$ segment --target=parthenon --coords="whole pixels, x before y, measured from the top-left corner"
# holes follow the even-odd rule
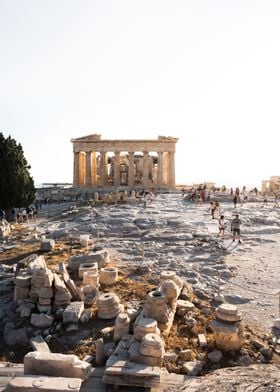
[[[178,139],[173,137],[159,136],[157,140],[102,140],[100,134],[94,134],[78,138],[72,139],[74,156],[73,187],[100,188],[120,187],[139,188],[175,188],[175,146]]]

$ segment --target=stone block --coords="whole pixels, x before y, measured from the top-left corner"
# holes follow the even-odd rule
[[[6,389],[7,392],[35,392],[33,391],[42,392],[65,392],[69,391],[74,392],[79,392],[81,386],[82,380],[75,378],[57,377],[35,376],[18,376],[11,379],[8,383]]]
[[[47,344],[41,335],[37,335],[36,337],[30,339],[30,344],[34,351],[47,352],[51,352],[48,345]]]
[[[58,274],[54,273],[53,275],[54,281],[54,285],[56,290],[59,291],[67,291],[67,289],[63,280]]]
[[[198,339],[199,345],[202,349],[203,348],[207,346],[207,342],[206,338],[204,334],[198,334]]]
[[[44,256],[41,255],[32,260],[27,266],[27,273],[32,274],[35,270],[39,270],[41,269],[45,271],[48,269],[45,261]]]
[[[44,288],[40,288],[39,292],[39,296],[40,298],[44,298],[49,299],[53,297],[53,291],[52,287],[42,287]]]
[[[99,287],[99,274],[98,272],[86,271],[83,274],[83,285],[94,285],[95,287]]]
[[[187,374],[187,375],[192,376],[198,376],[201,372],[203,368],[203,363],[200,361],[196,361],[192,362],[186,362],[183,366],[183,368]]]
[[[98,264],[95,262],[89,262],[87,263],[81,263],[79,267],[79,277],[82,278],[83,278],[84,271],[85,272],[90,271],[96,273],[98,272]]]
[[[73,302],[69,305],[67,307],[64,311],[63,314],[63,322],[64,324],[69,323],[78,323],[81,316],[84,310],[84,303],[81,301],[75,301],[77,302]]]
[[[31,324],[39,328],[46,328],[51,326],[54,320],[54,318],[43,313],[38,314],[34,313],[31,316]]]
[[[192,350],[191,349],[187,349],[185,350],[181,350],[178,355],[179,359],[186,361],[190,361],[192,360],[194,355]]]
[[[97,262],[98,266],[99,269],[103,267],[108,261],[109,263],[109,255],[107,251],[105,250],[100,250],[95,252],[91,252],[87,255],[71,256],[68,263],[68,268],[73,271],[78,271],[81,263],[86,263]]]
[[[29,293],[30,289],[29,287],[30,286],[26,287],[15,286],[14,293],[14,301],[15,301],[23,299],[27,299],[29,297]]]
[[[91,369],[91,365],[85,361],[81,361],[76,355],[67,355],[54,353],[38,352],[31,352],[26,354],[24,358],[24,374],[31,375],[39,375],[57,377],[69,377],[70,374],[72,378],[78,378],[82,380],[87,379],[90,375]]]
[[[54,249],[55,245],[55,241],[52,239],[43,239],[41,242],[41,247],[40,245],[41,251],[52,251],[50,250]]]
[[[27,272],[23,273],[23,272],[21,273],[15,277],[14,282],[17,287],[27,287],[31,285],[31,275],[26,273]]]
[[[43,305],[39,303],[37,305],[37,309],[38,309],[40,313],[44,313],[51,314],[52,310],[52,306],[50,305]]]
[[[51,298],[43,298],[39,297],[39,304],[44,306],[51,305],[51,300],[52,302]]]
[[[177,301],[177,305],[176,312],[178,315],[178,316],[182,316],[186,314],[189,311],[194,309],[194,304],[191,302],[187,300],[181,300],[181,299]]]

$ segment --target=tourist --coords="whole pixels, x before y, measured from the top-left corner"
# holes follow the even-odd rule
[[[153,192],[151,190],[150,195],[150,200],[151,204],[155,199],[155,196]]]
[[[143,200],[143,206],[145,209],[147,202],[147,197],[146,193],[144,193]]]
[[[209,210],[211,211],[212,219],[216,218],[215,217],[214,214],[215,216],[216,207],[217,209],[216,203],[215,203],[212,201],[211,200],[209,205],[208,212]]]
[[[279,207],[279,195],[277,194],[275,194],[275,202],[274,207],[277,208]]]
[[[237,196],[236,192],[233,198],[233,201],[234,207],[235,209],[237,204],[238,198],[238,194]]]
[[[221,237],[222,239],[224,238],[225,226],[224,215],[221,215],[218,222],[219,226],[219,231],[217,235],[217,237]]]
[[[236,213],[235,218],[232,219],[231,224],[231,230],[233,234],[233,241],[234,243],[235,239],[238,239],[238,243],[241,244],[240,233],[240,229],[241,221],[238,214],[237,215]]]

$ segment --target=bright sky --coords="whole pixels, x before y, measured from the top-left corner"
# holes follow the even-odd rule
[[[158,135],[178,137],[176,156],[176,182],[188,184],[195,182],[214,181],[217,185],[238,186],[260,186],[261,180],[280,173],[278,164],[280,117],[280,0],[32,0],[0,0],[0,129],[6,136],[10,135],[22,144],[36,184],[43,182],[72,182],[73,156],[71,139],[94,133],[101,133],[103,139],[155,139]]]

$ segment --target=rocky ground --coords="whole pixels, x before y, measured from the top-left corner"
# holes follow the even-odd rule
[[[54,269],[60,260],[67,262],[70,255],[84,253],[79,244],[79,234],[90,234],[93,243],[109,251],[112,265],[117,265],[120,272],[120,279],[114,287],[106,290],[115,291],[125,303],[135,307],[142,306],[148,292],[154,289],[159,284],[159,271],[172,270],[193,287],[195,309],[190,318],[196,319],[195,329],[187,327],[187,319],[176,318],[169,338],[166,343],[166,349],[177,353],[185,349],[191,349],[193,358],[204,361],[204,373],[222,366],[250,365],[254,363],[279,363],[280,346],[277,342],[277,331],[271,329],[273,320],[279,317],[279,281],[280,265],[278,259],[280,244],[280,209],[274,208],[272,202],[264,206],[256,199],[234,209],[230,197],[217,193],[214,198],[220,201],[220,211],[225,217],[228,230],[234,213],[239,212],[242,222],[242,245],[232,244],[229,229],[224,240],[217,238],[218,224],[217,219],[212,220],[207,203],[197,206],[184,200],[180,194],[157,195],[156,200],[144,208],[141,202],[129,204],[71,206],[67,204],[44,206],[39,213],[37,225],[33,222],[16,226],[7,240],[0,244],[0,257],[1,269],[0,294],[1,360],[20,361],[25,353],[30,350],[28,340],[35,332],[26,319],[20,319],[16,311],[17,306],[12,300],[13,283],[12,278],[15,263],[33,253],[40,254],[40,235],[46,235],[56,240],[55,250],[44,254],[49,267]],[[214,349],[208,324],[214,317],[215,302],[213,297],[221,292],[227,302],[238,305],[246,322],[244,346],[240,353],[225,355],[218,365],[207,359],[207,353]],[[48,342],[53,352],[73,352],[82,357],[94,353],[93,340],[101,336],[110,341],[110,333],[106,332],[114,323],[101,321],[95,316],[88,324],[82,325],[74,335],[58,330],[38,331],[53,338]],[[197,333],[206,333],[208,338],[208,350],[198,347]],[[165,363],[169,371],[184,372],[181,362]],[[17,336],[22,336],[21,342],[16,337],[16,344],[11,344],[12,331],[17,331]],[[266,355],[261,355],[267,348]]]

